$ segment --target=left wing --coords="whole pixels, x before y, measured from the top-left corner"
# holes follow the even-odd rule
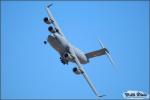
[[[51,23],[55,26],[53,27],[57,30],[57,34],[58,33],[63,36],[64,36],[64,35],[61,30],[53,16],[49,8],[49,7],[53,5],[51,4],[50,4],[45,7],[47,12],[50,19],[49,18],[49,23]]]
[[[69,52],[73,55],[76,65],[77,63],[78,70],[79,68],[82,72],[82,74],[86,80],[90,87],[93,91],[96,96],[101,97],[104,95],[101,96],[101,94],[100,96],[96,89],[92,82],[91,81],[83,68],[78,59],[77,56],[76,56],[74,51],[73,48],[69,48]]]

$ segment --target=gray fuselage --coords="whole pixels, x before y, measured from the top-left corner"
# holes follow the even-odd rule
[[[86,57],[84,52],[77,48],[76,49],[73,45],[72,46],[70,42],[68,42],[68,41],[65,37],[61,35],[56,33],[57,34],[54,34],[48,35],[48,41],[51,46],[59,53],[61,57],[66,53],[68,53],[67,48],[72,48],[73,49],[81,64],[85,64],[89,62],[89,59]],[[73,60],[69,60],[69,61],[74,62]]]

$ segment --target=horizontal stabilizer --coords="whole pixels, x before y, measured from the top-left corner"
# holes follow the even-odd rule
[[[105,55],[107,51],[108,52],[109,51],[105,48],[102,49],[90,52],[85,54],[87,58],[92,58],[98,56]]]

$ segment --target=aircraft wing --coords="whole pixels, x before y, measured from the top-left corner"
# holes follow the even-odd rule
[[[95,87],[91,81],[83,68],[78,59],[76,55],[75,54],[74,50],[72,48],[69,50],[73,57],[74,57],[75,63],[76,63],[78,68],[82,71],[82,74],[86,80],[90,87],[93,91],[96,96],[101,97],[103,96],[100,96]]]
[[[54,27],[57,31],[57,33],[61,34],[63,36],[64,35],[61,30],[53,16],[49,8],[49,7],[53,5],[51,4],[50,4],[45,7],[47,12],[50,19],[49,19],[52,23]]]

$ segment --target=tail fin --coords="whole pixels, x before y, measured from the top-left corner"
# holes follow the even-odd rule
[[[112,65],[115,66],[115,63],[112,58],[109,52],[104,46],[100,40],[98,39],[100,44],[102,48],[102,49],[90,52],[85,54],[88,59],[91,58],[99,56],[104,55],[106,54]]]
[[[105,53],[109,51],[105,48],[102,48],[102,49],[90,52],[85,54],[87,58],[91,58],[104,55],[107,54]]]

